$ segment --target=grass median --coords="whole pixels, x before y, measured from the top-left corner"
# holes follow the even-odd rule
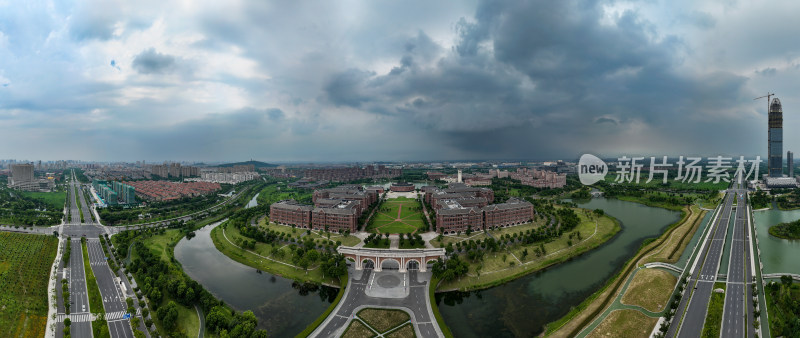
[[[720,336],[724,306],[725,296],[725,292],[721,293],[713,292],[708,306],[708,310],[705,321],[701,337],[715,338]],[[714,289],[721,289],[724,291],[726,287],[725,283],[718,282],[714,284]]]
[[[96,279],[91,268],[86,241],[86,239],[82,237],[81,242],[83,257],[83,261],[85,272],[85,279],[89,301],[89,306],[90,312],[97,314],[105,314],[102,299]]]

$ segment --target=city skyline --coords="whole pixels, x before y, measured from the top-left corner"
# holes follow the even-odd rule
[[[626,154],[724,154],[766,157],[766,113],[763,100],[752,99],[773,91],[783,104],[787,129],[800,122],[793,112],[800,102],[791,95],[799,90],[792,80],[799,74],[797,23],[788,16],[799,11],[800,3],[778,0],[767,6],[754,1],[617,3],[609,1],[534,3],[486,2],[375,4],[369,2],[285,4],[281,6],[245,1],[222,5],[104,2],[33,4],[23,7],[0,1],[0,117],[4,122],[0,132],[15,144],[4,149],[5,158],[119,160],[233,161],[250,157],[269,162],[409,161],[578,158],[583,152],[611,156]],[[798,149],[800,137],[787,133],[783,150]]]

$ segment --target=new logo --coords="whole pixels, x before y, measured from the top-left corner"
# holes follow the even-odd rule
[[[585,185],[590,185],[604,179],[608,171],[608,167],[604,161],[594,155],[588,154],[581,155],[578,165],[578,172],[581,183]]]

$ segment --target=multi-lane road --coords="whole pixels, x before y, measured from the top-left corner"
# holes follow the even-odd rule
[[[90,209],[74,174],[70,184],[69,195],[71,223],[64,226],[63,234],[72,236],[70,262],[68,272],[69,276],[71,312],[70,316],[72,320],[71,335],[77,337],[92,337],[91,319],[93,314],[104,312],[111,337],[121,337],[130,338],[134,337],[130,322],[126,319],[127,309],[126,298],[121,289],[118,282],[107,263],[107,259],[101,245],[99,238],[102,234],[102,229],[96,226]],[[102,298],[103,309],[90,308],[87,291],[87,287],[83,262],[83,254],[81,242],[81,237],[86,237],[88,259]],[[80,210],[83,210],[84,219],[81,223]]]
[[[726,293],[723,312],[722,337],[754,337],[754,329],[750,315],[753,311],[751,292],[752,274],[750,260],[749,242],[750,238],[746,220],[747,214],[747,190],[739,189],[738,185],[735,191],[737,201],[736,214],[730,248],[728,271],[726,278]]]
[[[126,316],[127,312],[126,296],[120,288],[120,284],[119,279],[114,276],[107,262],[107,258],[104,253],[99,239],[87,239],[87,248],[91,267],[93,271],[103,300],[103,304],[110,333],[112,337],[134,337],[131,326]]]
[[[71,317],[73,318],[71,328],[71,335],[75,337],[92,337],[91,321],[89,319],[91,311],[97,311],[94,309],[90,309],[83,260],[82,248],[80,239],[72,239],[71,243],[70,258],[68,274],[69,278],[70,302]]]
[[[726,241],[730,241],[728,256],[728,271],[724,277],[726,285],[721,332],[722,337],[754,337],[754,331],[751,318],[753,311],[751,296],[752,275],[748,213],[747,190],[736,181],[727,191],[722,203],[717,209],[718,213],[714,220],[713,227],[704,240],[699,254],[685,268],[691,271],[687,288],[683,296],[667,333],[667,337],[697,337],[702,333],[708,312],[708,308],[715,282],[722,281],[718,275]],[[730,238],[728,234],[732,216],[733,216],[733,227]],[[731,214],[736,201],[735,216]]]
[[[700,253],[693,264],[686,267],[695,266],[687,287],[687,291],[681,301],[667,335],[669,337],[697,337],[702,331],[707,311],[708,304],[710,299],[722,255],[734,196],[732,192],[727,192],[721,210],[714,223],[714,227],[707,238]]]

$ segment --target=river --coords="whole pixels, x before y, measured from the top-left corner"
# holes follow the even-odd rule
[[[758,211],[754,211],[754,220],[756,227],[763,266],[763,273],[791,273],[800,274],[800,260],[794,259],[800,256],[800,240],[789,240],[777,238],[769,235],[768,231],[769,227],[781,223],[794,221],[800,219],[800,210],[783,211],[778,209],[770,209],[772,210]]]
[[[257,206],[258,206],[258,204],[257,199],[260,194],[260,192],[259,192],[251,199],[245,207],[246,208],[251,208]]]
[[[238,311],[252,310],[258,319],[258,328],[267,330],[270,337],[293,337],[323,313],[336,297],[339,289],[323,286],[319,287],[312,284],[303,284],[267,273],[259,273],[254,269],[232,260],[217,250],[210,237],[210,231],[220,223],[214,223],[197,230],[195,237],[190,240],[182,239],[175,248],[175,257],[181,264],[184,270],[191,278],[200,283],[211,293]]]
[[[603,210],[620,221],[622,230],[605,244],[581,256],[553,267],[486,290],[471,292],[449,292],[436,295],[436,300],[445,321],[456,337],[500,337],[531,336],[540,334],[546,324],[558,319],[597,290],[633,256],[645,238],[660,236],[667,226],[679,220],[680,213],[660,208],[649,207],[636,203],[600,197],[577,203],[583,208]]]

